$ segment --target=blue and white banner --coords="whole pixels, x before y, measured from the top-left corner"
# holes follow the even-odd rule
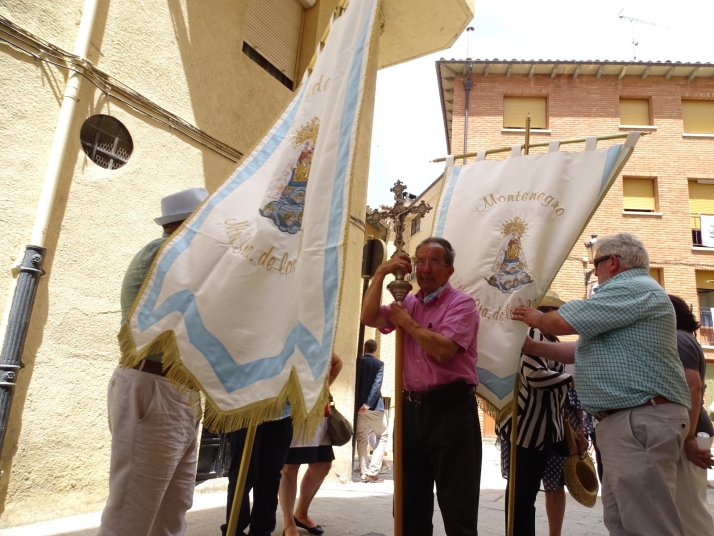
[[[295,97],[271,130],[231,175],[163,246],[134,306],[127,328],[120,333],[124,366],[130,366],[152,351],[164,351],[164,366],[171,365],[168,377],[176,384],[202,390],[207,399],[204,422],[210,429],[231,430],[280,417],[289,401],[296,429],[309,418],[312,429],[323,415],[327,396],[326,383],[335,329],[343,269],[342,262],[352,164],[377,0],[353,0],[346,9],[337,7],[324,48],[318,51],[312,74],[305,78]]]
[[[454,286],[467,292],[474,298],[481,315],[477,347],[479,384],[477,392],[499,411],[508,405],[511,399],[521,348],[528,329],[523,323],[511,320],[511,311],[522,304],[535,306],[547,290],[593,214],[629,157],[639,137],[639,132],[631,132],[624,144],[596,150],[596,138],[589,138],[583,152],[561,152],[557,141],[551,143],[547,154],[522,156],[519,149],[514,149],[512,158],[487,162],[482,151],[476,162],[460,167],[448,167],[434,221],[434,234],[449,239],[456,251],[455,271],[450,281]]]

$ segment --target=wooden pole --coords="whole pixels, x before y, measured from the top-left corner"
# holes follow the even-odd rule
[[[623,139],[627,137],[628,133],[618,134],[601,136],[597,136],[598,141],[616,139]],[[512,147],[502,147],[504,148],[492,149],[485,151],[486,155],[512,151]],[[574,139],[562,140],[560,142],[561,145],[567,144],[582,143],[586,141],[586,138],[578,138]],[[472,153],[454,155],[455,159],[465,158],[477,156],[477,151]],[[547,147],[550,142],[540,142],[542,143],[529,144],[529,148],[540,147]],[[433,163],[444,162],[447,157],[443,157],[430,161]],[[641,132],[641,136],[649,135],[649,132]]]
[[[509,484],[507,536],[514,536],[515,505],[516,473],[516,457],[518,430],[518,402],[520,386],[520,373],[517,371],[514,387],[511,412],[512,422],[510,445],[509,477],[508,484]]]
[[[248,427],[244,446],[233,501],[226,536],[235,536],[238,522],[239,514],[249,467],[252,450],[256,433],[257,425],[252,424]]]
[[[525,140],[523,148],[524,148],[524,155],[528,155],[529,153],[530,143],[530,128],[531,118],[529,114],[528,113],[526,120],[526,125]]]
[[[394,536],[403,536],[403,446],[402,424],[403,404],[402,387],[403,377],[403,347],[404,329],[398,326],[396,330],[395,351],[395,412],[393,434],[393,453],[394,457],[393,466],[394,490]]]

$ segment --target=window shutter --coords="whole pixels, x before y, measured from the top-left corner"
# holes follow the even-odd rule
[[[244,37],[244,41],[292,81],[295,81],[298,55],[302,29],[303,9],[298,0],[252,0],[249,4]]]
[[[704,101],[682,100],[683,133],[704,134],[714,134],[714,101]]]
[[[645,99],[620,99],[620,125],[650,125],[649,106],[649,101]]]
[[[625,210],[656,211],[655,203],[654,182],[652,179],[623,178],[623,206]]]
[[[662,285],[661,274],[661,270],[658,268],[650,268],[649,271],[649,275],[654,279],[661,285]]]
[[[696,285],[698,289],[714,289],[714,271],[696,271]]]
[[[714,184],[701,184],[694,181],[689,181],[689,193],[690,213],[698,214],[714,214]]]
[[[504,97],[503,128],[525,128],[526,124],[526,117],[530,112],[531,120],[531,128],[536,129],[547,129],[546,101],[546,97]]]

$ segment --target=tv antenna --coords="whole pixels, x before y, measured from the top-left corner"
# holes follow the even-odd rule
[[[634,29],[634,24],[639,24],[651,26],[666,29],[670,29],[669,27],[664,25],[638,18],[625,15],[622,14],[625,9],[624,7],[618,14],[618,18],[626,21],[630,22],[631,31],[632,37],[633,61],[636,61],[636,48],[639,43],[635,38]]]

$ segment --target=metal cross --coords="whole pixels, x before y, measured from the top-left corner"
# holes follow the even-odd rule
[[[407,206],[405,203],[407,197],[406,186],[398,180],[390,190],[394,193],[395,205],[389,210],[381,210],[375,209],[371,211],[368,210],[368,218],[373,224],[377,225],[382,221],[392,220],[394,223],[394,229],[395,235],[394,242],[396,249],[395,255],[404,252],[403,248],[405,244],[403,236],[406,217],[411,214],[415,214],[417,218],[422,218],[433,208],[422,199],[419,204]],[[394,273],[396,279],[387,286],[399,305],[401,305],[404,298],[412,288],[411,284],[404,280],[404,274],[400,269]]]

